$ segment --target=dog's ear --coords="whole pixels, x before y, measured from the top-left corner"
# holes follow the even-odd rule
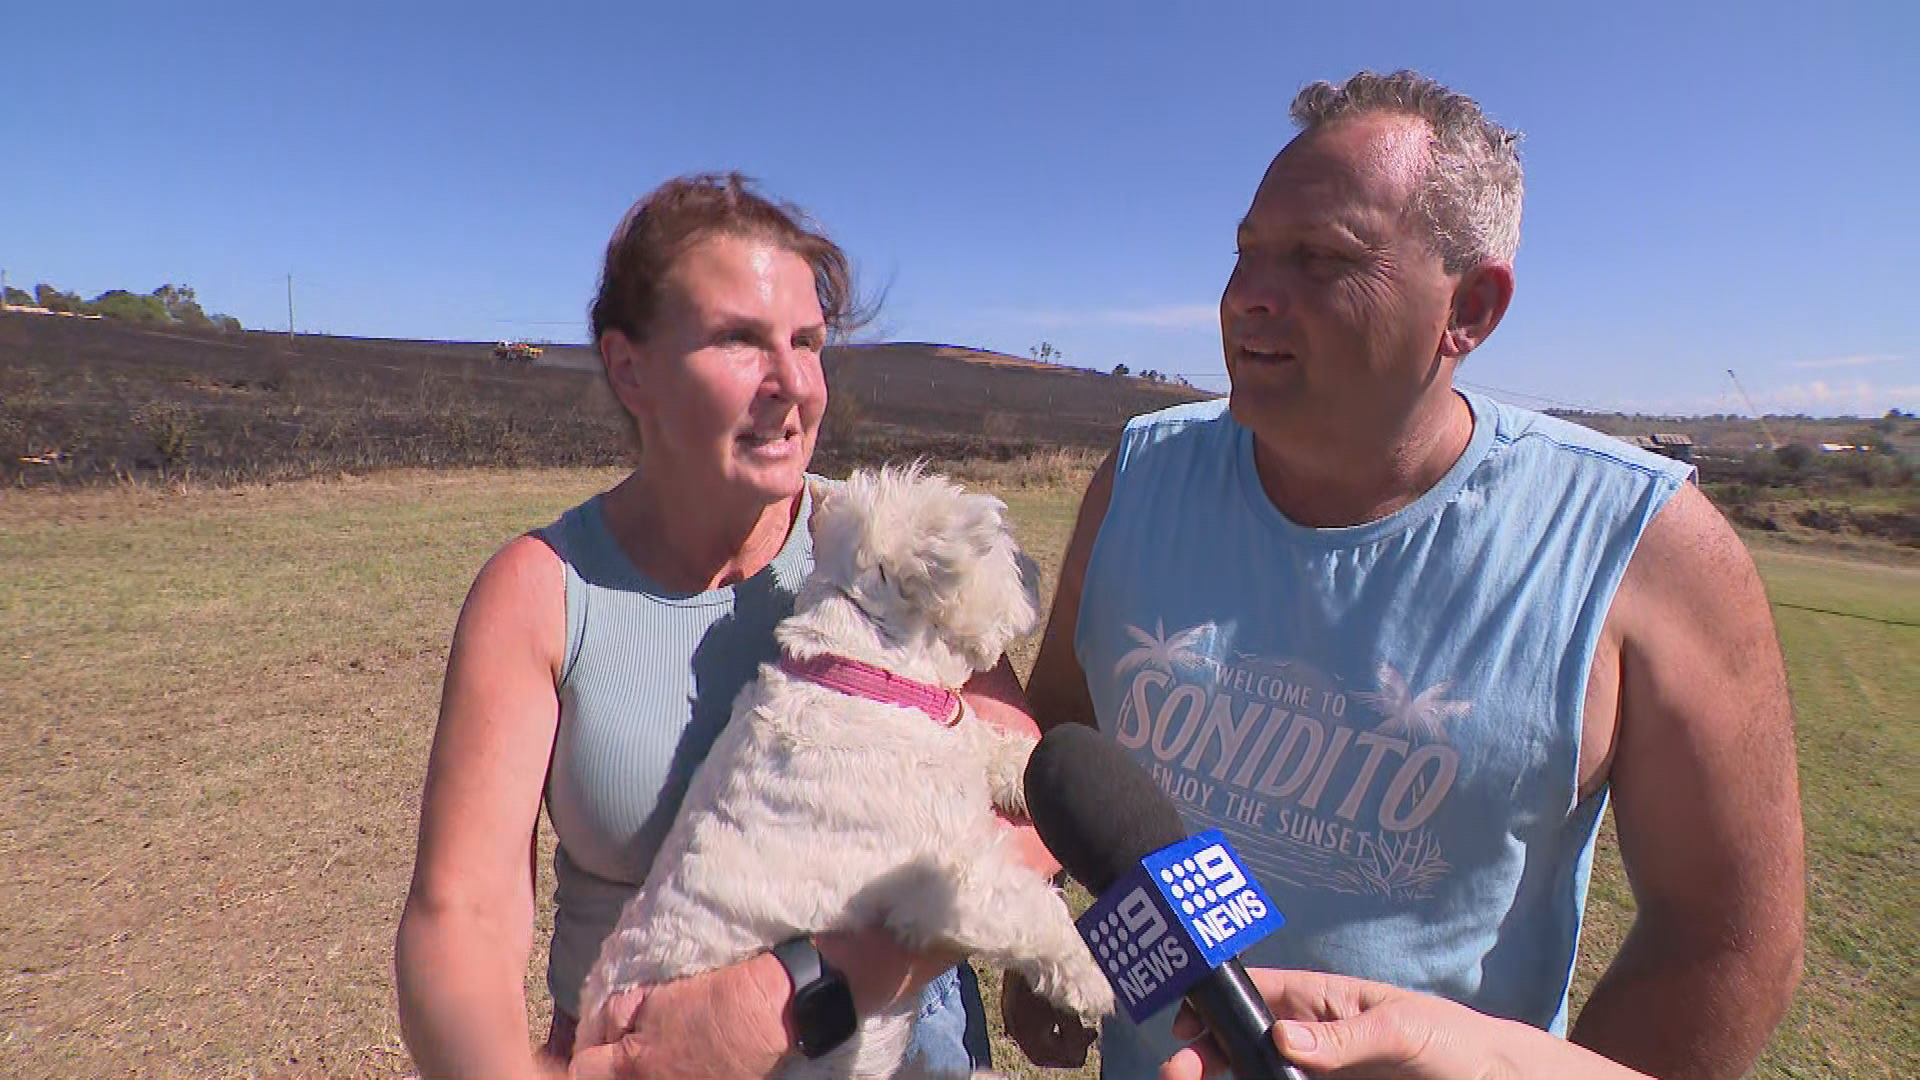
[[[814,502],[808,522],[816,574],[842,586],[850,585],[858,572],[857,560],[861,539],[861,512],[858,505],[858,494],[851,482],[839,484],[823,483],[812,487]]]
[[[988,495],[965,495],[946,503],[947,511],[923,548],[922,573],[902,583],[904,588],[925,594],[908,597],[926,604],[942,636],[965,656],[976,671],[991,669],[1011,642],[1032,630],[1038,621],[1037,567],[1020,551],[1005,520],[1005,504]]]

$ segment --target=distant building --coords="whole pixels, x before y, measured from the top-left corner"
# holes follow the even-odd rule
[[[94,320],[104,318],[98,314],[57,311],[45,307],[34,305],[28,305],[6,304],[0,305],[0,309],[11,314],[24,314],[89,319]]]
[[[1695,443],[1689,435],[1677,433],[1655,433],[1647,435],[1616,435],[1615,437],[1634,446],[1684,462],[1692,462],[1695,457]]]

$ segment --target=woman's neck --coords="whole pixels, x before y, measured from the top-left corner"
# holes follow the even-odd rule
[[[738,584],[760,572],[778,556],[791,532],[803,496],[798,494],[769,503],[726,504],[715,498],[672,490],[671,485],[649,479],[643,466],[603,496],[602,509],[614,539],[638,569],[657,584],[674,592],[696,593]]]

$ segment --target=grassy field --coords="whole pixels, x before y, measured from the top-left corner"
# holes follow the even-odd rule
[[[8,718],[7,754],[0,756],[0,1075],[400,1075],[408,1069],[393,1013],[389,949],[410,866],[415,813],[448,633],[470,575],[496,545],[612,481],[611,471],[415,472],[185,494],[115,490],[60,494],[0,493],[0,709]],[[1916,736],[1912,708],[1920,687],[1920,571],[1760,549],[1797,696],[1811,862],[1811,921],[1806,985],[1758,1075],[1906,1077],[1920,1073],[1916,978]],[[972,478],[1005,491],[1029,546],[1045,567],[1055,565],[1074,511],[1074,463],[1053,462],[1027,487],[1005,469]],[[1630,918],[1625,884],[1608,852],[1595,882],[1587,955],[1605,957]],[[540,955],[528,975],[533,1021],[545,1023]]]

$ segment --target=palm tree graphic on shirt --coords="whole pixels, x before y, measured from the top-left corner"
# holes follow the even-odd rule
[[[1452,687],[1452,680],[1444,680],[1415,694],[1404,677],[1389,664],[1382,662],[1377,669],[1378,691],[1359,691],[1354,696],[1384,717],[1374,730],[1381,734],[1446,741],[1448,722],[1467,716],[1472,707],[1471,702],[1449,699],[1444,696]]]
[[[1131,625],[1126,627],[1128,636],[1135,642],[1135,647],[1122,656],[1115,666],[1116,676],[1123,676],[1135,668],[1150,666],[1172,673],[1176,664],[1187,665],[1197,662],[1198,658],[1195,648],[1206,636],[1211,627],[1205,624],[1168,636],[1164,632],[1163,624],[1157,619],[1153,632],[1149,633]]]

